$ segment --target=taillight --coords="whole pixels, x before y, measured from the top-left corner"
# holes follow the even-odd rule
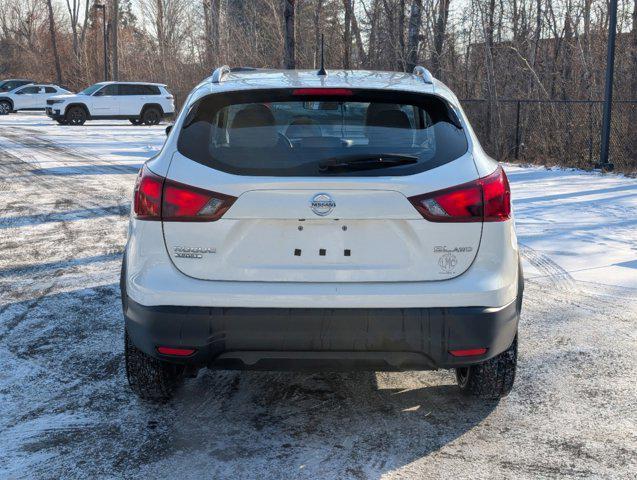
[[[437,222],[488,222],[503,221],[510,218],[510,188],[505,172],[499,166],[493,174],[465,184],[434,192],[408,198],[425,219]]]
[[[237,198],[226,195],[183,184],[166,179],[163,191],[162,214],[163,221],[215,221],[222,217],[234,202]]]
[[[143,220],[184,221],[215,221],[222,217],[234,202],[236,197],[231,196],[179,183],[155,174],[144,165],[139,175],[136,183],[134,195],[134,210],[136,218]]]
[[[134,193],[134,211],[136,218],[146,220],[161,220],[161,201],[164,178],[151,172],[144,164],[137,178]]]
[[[492,175],[482,179],[482,183],[484,199],[484,221],[503,221],[509,219],[511,211],[510,198],[510,188],[508,180],[504,171],[500,166]]]

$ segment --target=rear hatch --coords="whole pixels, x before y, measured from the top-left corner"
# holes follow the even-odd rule
[[[175,266],[186,275],[204,280],[283,282],[386,282],[444,280],[460,275],[471,265],[480,246],[482,221],[456,222],[426,220],[414,203],[414,196],[476,179],[476,172],[463,131],[443,100],[424,95],[407,94],[387,104],[378,92],[304,89],[212,95],[194,105],[184,123],[164,187],[163,228],[166,247]],[[191,190],[203,197],[202,203],[186,216],[180,217],[180,202],[190,201]]]

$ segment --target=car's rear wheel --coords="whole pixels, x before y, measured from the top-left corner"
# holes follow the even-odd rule
[[[517,335],[512,344],[507,350],[493,358],[481,364],[456,369],[456,376],[458,384],[463,393],[486,399],[497,399],[506,396],[511,390],[514,383],[517,361]]]
[[[11,111],[11,106],[10,102],[6,101],[0,101],[0,115],[6,115],[10,113]]]
[[[148,108],[143,112],[142,117],[142,122],[146,125],[150,126],[152,125],[156,125],[160,122],[161,118],[161,113],[158,109],[154,108]]]
[[[142,119],[140,118],[129,118],[130,123],[136,126],[138,126],[142,124]]]
[[[66,122],[70,125],[83,125],[87,119],[87,115],[85,110],[81,107],[71,107],[67,112],[65,118]]]
[[[147,355],[136,347],[132,342],[127,332],[125,334],[125,355],[126,371],[129,384],[132,390],[142,399],[157,402],[164,402],[170,399],[181,384],[183,380],[184,367],[159,360]]]

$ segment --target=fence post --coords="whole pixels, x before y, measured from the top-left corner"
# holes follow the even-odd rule
[[[610,0],[609,9],[609,31],[607,51],[606,76],[605,83],[605,98],[603,118],[600,159],[600,163],[596,166],[604,170],[613,170],[613,165],[609,161],[609,154],[611,127],[612,113],[613,79],[615,52],[615,44],[617,25],[617,0]]]
[[[589,136],[588,134],[589,140],[589,163],[593,163],[593,107],[594,105],[592,101],[589,104]]]
[[[519,100],[517,101],[516,114],[516,121],[515,144],[515,152],[514,157],[517,161],[519,158],[520,136],[520,109],[521,101]]]

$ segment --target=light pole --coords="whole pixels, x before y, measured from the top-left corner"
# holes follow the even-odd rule
[[[617,0],[610,0],[609,9],[609,31],[607,53],[604,106],[600,155],[600,162],[597,167],[608,171],[613,170],[613,164],[609,162],[609,154],[611,127],[612,111],[613,82],[616,32],[617,28]]]
[[[103,4],[95,4],[94,7],[97,10],[101,10],[103,15],[103,44],[104,66],[104,81],[108,81],[108,69],[107,46],[107,37],[106,14],[106,6]]]

